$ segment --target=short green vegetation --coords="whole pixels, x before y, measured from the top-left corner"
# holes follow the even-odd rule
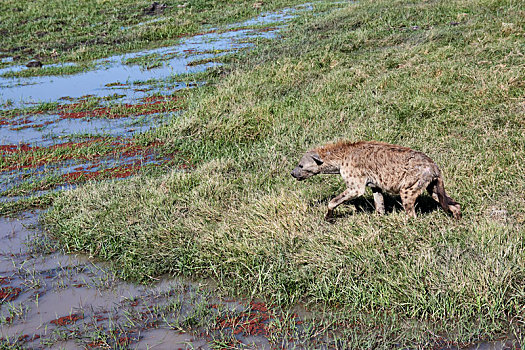
[[[313,308],[333,310],[343,342],[363,348],[405,346],[428,348],[444,338],[461,344],[500,337],[523,337],[525,317],[525,64],[525,5],[517,0],[417,1],[363,0],[322,16],[304,15],[284,33],[282,39],[263,46],[209,75],[207,84],[190,93],[186,114],[147,136],[171,144],[198,165],[191,171],[174,171],[163,176],[139,176],[129,180],[89,184],[59,195],[44,221],[70,251],[81,250],[114,263],[122,277],[146,282],[163,273],[213,279],[227,293],[264,297],[282,306],[302,302]],[[344,188],[338,176],[320,176],[298,183],[289,175],[304,150],[338,139],[386,141],[424,151],[441,166],[448,193],[462,205],[464,218],[457,222],[431,205],[429,197],[421,197],[417,219],[409,219],[400,209],[397,198],[390,198],[390,212],[384,216],[373,215],[371,193],[338,209],[335,225],[322,221],[327,202]],[[191,30],[186,27],[165,27],[137,29],[135,45],[144,44],[145,38],[166,39]],[[143,4],[118,8],[111,2],[98,3],[93,14],[112,13],[116,17],[135,14],[130,24],[140,22]],[[252,7],[220,2],[224,19],[254,14]],[[107,27],[108,36],[98,36],[100,51],[115,38],[111,22],[92,21],[94,33]],[[184,9],[204,21],[217,12],[198,11],[196,3]],[[68,57],[86,57],[79,43],[66,50]],[[173,18],[182,11],[170,2]]]
[[[19,215],[20,212],[33,210],[38,209],[46,208],[53,203],[54,198],[57,196],[57,193],[48,193],[43,195],[37,195],[16,200],[5,200],[0,203],[0,215],[5,216],[14,216]]]
[[[14,118],[23,115],[28,115],[36,113],[46,112],[50,112],[56,109],[60,105],[56,102],[43,102],[34,106],[22,108],[15,108],[3,110],[0,110],[0,117],[10,118]]]
[[[122,64],[131,65],[139,65],[144,68],[146,69],[156,67],[162,65],[162,61],[163,57],[156,53],[152,53],[154,54],[143,55],[130,58],[123,60]],[[168,58],[174,58],[175,56],[171,57]]]
[[[49,66],[41,68],[34,68],[26,69],[18,71],[8,71],[1,75],[2,77],[7,78],[22,78],[35,76],[54,75],[68,75],[80,73],[93,68],[95,66],[92,64],[83,64],[81,65],[67,65]]]

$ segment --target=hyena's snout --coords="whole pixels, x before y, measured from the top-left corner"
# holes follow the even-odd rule
[[[305,178],[302,173],[301,169],[298,167],[295,167],[291,173],[292,177],[300,181],[305,179]]]
[[[297,166],[293,170],[291,174],[293,177],[300,181],[308,178],[319,173],[320,169],[319,167],[323,162],[317,153],[307,152],[301,159]]]
[[[311,176],[313,174],[307,171],[306,171],[299,166],[296,166],[291,173],[292,176],[299,181],[301,181],[306,179]]]

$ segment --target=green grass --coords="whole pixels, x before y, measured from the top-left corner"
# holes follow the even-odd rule
[[[48,208],[52,204],[54,199],[57,195],[57,193],[49,193],[39,196],[32,196],[14,201],[7,201],[0,203],[0,216],[16,216],[25,211],[29,211],[39,209]]]
[[[77,74],[91,69],[95,66],[92,64],[81,64],[83,65],[63,66],[58,66],[38,68],[34,68],[26,69],[19,71],[8,71],[0,76],[2,77],[7,78],[21,78],[37,76],[58,75],[68,75]]]
[[[458,344],[504,336],[523,338],[525,295],[525,170],[524,77],[524,5],[521,1],[478,0],[438,2],[364,0],[324,16],[302,16],[283,37],[232,62],[202,88],[192,90],[185,115],[151,134],[187,154],[198,164],[193,172],[173,172],[161,177],[141,176],[115,183],[90,184],[60,195],[44,220],[69,251],[81,250],[114,263],[123,278],[145,281],[164,273],[214,279],[221,290],[232,294],[263,297],[284,306],[302,302],[315,309],[324,307],[333,312],[340,336],[360,348],[383,347],[406,344],[426,348],[443,337]],[[378,140],[407,146],[425,152],[441,166],[448,193],[462,205],[464,218],[455,222],[441,210],[419,213],[417,219],[410,219],[395,205],[397,198],[389,198],[394,210],[383,217],[369,213],[371,193],[338,209],[335,225],[322,221],[327,202],[345,188],[339,176],[319,176],[298,184],[289,174],[305,149],[343,138],[353,140]],[[429,202],[423,197],[418,207]]]
[[[156,67],[162,65],[162,61],[163,59],[159,54],[155,53],[151,54],[149,54],[130,58],[123,60],[122,64],[131,65],[139,65],[145,69]],[[174,57],[169,57],[172,58]]]
[[[22,108],[17,108],[2,110],[0,110],[0,117],[9,118],[13,118],[17,117],[21,115],[29,115],[35,113],[46,112],[50,112],[56,110],[59,105],[57,102],[42,102],[34,106]]]

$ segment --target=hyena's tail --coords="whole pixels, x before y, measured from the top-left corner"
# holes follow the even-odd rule
[[[445,192],[443,181],[441,177],[438,177],[429,184],[427,190],[431,195],[441,206],[444,210],[451,213],[455,219],[461,219],[461,209],[460,205],[447,195],[446,190]]]

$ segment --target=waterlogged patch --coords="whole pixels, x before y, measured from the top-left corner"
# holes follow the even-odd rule
[[[187,168],[192,165],[183,159],[176,151],[161,151],[163,144],[156,142],[145,145],[139,144],[132,139],[99,137],[80,142],[68,142],[45,147],[22,145],[5,145],[0,147],[0,152],[3,156],[0,162],[1,195],[8,198],[41,191],[47,191],[59,188],[69,187],[90,180],[115,179],[125,178],[135,174],[145,168],[151,168],[165,166]]]
[[[5,302],[9,302],[14,300],[17,298],[21,291],[21,289],[16,287],[12,287],[6,286],[8,287],[0,287],[0,304],[1,304]]]
[[[71,314],[73,315],[64,316],[54,320],[50,321],[50,323],[59,326],[64,326],[68,325],[76,323],[75,322],[84,318],[83,315],[79,314]]]
[[[266,338],[271,337],[275,331],[272,324],[285,322],[284,316],[275,310],[271,310],[265,303],[259,302],[251,301],[245,309],[240,311],[227,312],[216,317],[214,330],[223,332],[227,331],[231,332],[233,339],[231,346],[242,344],[241,340],[249,337],[258,336],[262,336]],[[287,321],[292,322],[298,326],[303,323],[297,314],[293,313]],[[293,343],[293,338],[290,333],[289,341]],[[216,307],[216,305],[211,305],[211,307]]]
[[[114,101],[87,95],[77,99],[66,97],[62,98],[60,103],[47,104],[32,108],[4,111],[0,112],[0,190],[0,201],[15,202],[29,196],[41,196],[55,190],[68,188],[89,180],[122,179],[136,174],[145,168],[154,168],[164,166],[187,168],[191,166],[175,151],[155,142],[144,145],[134,138],[136,134],[147,131],[160,125],[177,116],[185,101],[182,94],[165,95],[157,94],[147,96],[134,103],[118,103]]]
[[[200,86],[204,82],[186,83],[174,81],[169,77],[203,71],[220,63],[220,59],[239,51],[252,47],[257,40],[275,38],[281,28],[300,11],[313,9],[307,5],[261,14],[256,18],[222,28],[209,28],[200,34],[185,38],[175,46],[113,56],[83,67],[70,63],[58,64],[33,68],[18,66],[0,69],[0,126],[0,201],[12,202],[32,196],[41,196],[55,190],[68,188],[89,180],[120,179],[136,174],[143,169],[166,166],[184,169],[192,166],[190,161],[179,155],[177,151],[154,142],[147,145],[139,145],[135,135],[149,130],[177,117],[185,102],[177,91]],[[47,73],[56,76],[32,76]]]
[[[313,10],[310,4],[273,12],[264,13],[253,19],[231,25],[223,29],[212,28],[201,34],[182,39],[178,45],[139,52],[113,56],[108,58],[95,61],[90,71],[88,66],[80,68],[70,63],[39,68],[39,73],[47,71],[55,76],[28,77],[33,72],[22,66],[0,69],[0,105],[13,107],[24,106],[39,101],[55,101],[66,95],[76,98],[88,94],[102,97],[108,95],[116,82],[143,81],[154,79],[159,80],[178,74],[201,72],[212,66],[217,65],[215,61],[225,54],[252,47],[257,39],[274,39],[285,23],[295,17],[299,12]],[[145,96],[140,92],[130,90],[123,92],[128,101]],[[59,76],[61,70],[72,74],[68,76]]]
[[[28,348],[57,347],[71,340],[79,348],[118,348],[122,347],[143,348],[158,346],[162,348],[212,348],[218,344],[242,345],[269,348],[293,344],[310,335],[305,333],[298,315],[294,314],[288,315],[259,301],[223,299],[213,295],[210,290],[187,282],[163,279],[157,285],[139,286],[119,280],[115,273],[94,264],[82,256],[66,256],[56,249],[56,242],[36,227],[36,214],[25,214],[23,219],[0,219],[0,261],[0,347],[13,348],[23,346]]]

